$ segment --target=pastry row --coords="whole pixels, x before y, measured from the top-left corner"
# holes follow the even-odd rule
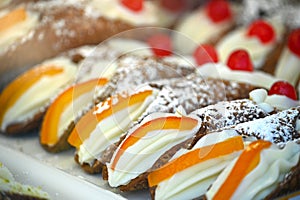
[[[0,19],[0,29],[3,22],[2,34],[11,39],[13,30],[28,19],[36,19],[34,26],[29,28],[25,36],[3,41],[12,43],[3,45],[3,53],[13,57],[4,57],[3,78],[11,79],[14,75],[7,73],[20,68],[15,62],[20,62],[21,70],[27,70],[5,86],[0,96],[0,124],[1,132],[8,136],[25,134],[34,129],[38,130],[40,143],[45,150],[54,153],[74,148],[75,160],[87,173],[101,173],[110,186],[125,191],[131,191],[149,188],[154,199],[217,198],[226,195],[235,199],[273,198],[299,191],[299,148],[300,128],[299,92],[300,57],[299,53],[300,31],[296,28],[291,29],[276,18],[261,18],[248,24],[238,25],[236,21],[240,14],[242,5],[221,0],[209,2],[177,21],[175,27],[180,33],[164,29],[144,27],[150,25],[169,27],[175,17],[166,10],[157,15],[147,11],[149,4],[152,9],[162,9],[151,1],[141,1],[142,8],[132,8],[131,1],[113,1],[110,6],[106,1],[100,1],[106,6],[100,6],[98,1],[67,1],[65,7],[60,5],[58,0],[6,6]],[[118,32],[142,25],[144,29],[132,30],[109,39],[99,45],[95,45]],[[27,55],[29,45],[39,60]],[[149,15],[158,20],[149,24],[142,20],[152,19]],[[133,15],[140,20],[125,21],[127,14],[131,20]],[[122,30],[117,28],[116,21],[125,25]],[[32,47],[38,38],[42,46]],[[116,16],[106,16],[105,11]],[[53,54],[45,56],[42,51]],[[51,34],[55,36],[54,40],[49,39]],[[270,181],[263,177],[274,177]],[[64,17],[70,11],[69,19]],[[40,30],[43,34],[36,37]],[[40,63],[32,67],[32,63]],[[269,158],[270,151],[273,156]]]
[[[249,51],[255,67],[272,73],[284,46],[286,36],[298,26],[289,24],[286,20],[272,16],[262,16],[258,15],[251,22],[241,23],[241,17],[247,13],[255,12],[248,6],[252,4],[246,0],[239,3],[224,0],[208,1],[197,8],[197,3],[190,1],[178,1],[177,8],[170,0],[150,1],[139,0],[136,5],[130,0],[101,1],[97,0],[82,0],[78,1],[70,0],[62,2],[58,0],[51,1],[37,0],[20,1],[16,0],[7,0],[2,3],[0,14],[1,38],[0,42],[1,80],[1,89],[18,75],[34,65],[70,49],[85,45],[95,45],[118,33],[135,28],[148,27],[165,27],[175,31],[172,33],[173,51],[179,54],[192,54],[199,44],[215,44],[219,54],[219,60],[225,62],[229,54],[236,48],[244,48]],[[140,33],[129,33],[122,36],[145,39],[154,31],[150,29],[144,31]],[[293,51],[297,51],[297,46],[293,46]],[[192,12],[183,12],[193,8]],[[278,16],[282,10],[278,9]]]

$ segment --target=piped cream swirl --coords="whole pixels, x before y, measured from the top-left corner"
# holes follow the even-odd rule
[[[197,71],[201,76],[227,80],[231,81],[235,81],[244,83],[248,83],[253,85],[262,87],[268,89],[272,86],[272,84],[279,80],[279,79],[276,78],[266,73],[259,71],[255,71],[251,72],[238,70],[232,70],[227,66],[225,64],[219,63],[207,63],[197,68]]]
[[[0,31],[0,53],[6,50],[8,47],[19,39],[29,34],[30,30],[31,31],[38,25],[39,15],[36,13],[28,11],[26,11],[26,19],[4,30]],[[9,11],[5,10],[0,12],[0,17],[5,15]]]
[[[198,123],[191,129],[154,129],[149,131],[137,141],[132,145],[125,150],[119,148],[130,139],[130,135],[136,131],[141,131],[140,126],[133,127],[127,135],[127,137],[121,144],[115,152],[110,163],[107,164],[108,170],[108,181],[110,186],[115,187],[128,184],[131,180],[150,169],[157,160],[161,156],[168,150],[172,147],[192,137],[196,132],[199,128],[200,124],[196,119],[190,118],[188,119]],[[157,120],[167,120],[168,117],[175,118],[182,120],[181,116],[177,116],[174,114],[158,113],[154,113],[149,115],[141,122],[141,126],[147,124],[151,125],[153,123],[152,119]],[[117,156],[122,152],[124,153],[120,156]],[[114,161],[118,158],[117,162]],[[115,166],[113,165],[115,162]]]
[[[240,184],[233,194],[232,193],[231,199],[262,199],[272,192],[284,178],[285,176],[291,169],[294,166],[299,162],[300,152],[300,145],[294,142],[288,142],[283,149],[279,149],[278,146],[274,145],[267,149],[263,150],[260,154],[260,160],[258,165],[249,173],[245,176]],[[229,175],[236,163],[238,158],[234,159],[220,175],[206,194],[208,199],[212,199],[221,186],[227,178],[230,178]]]
[[[168,179],[161,182],[157,187],[155,193],[155,199],[193,199],[198,197],[204,194],[208,188],[214,181],[221,172],[229,163],[232,160],[239,155],[239,152],[233,152],[233,153],[223,156],[205,161],[192,166],[186,169],[175,174]],[[210,145],[212,145],[238,135],[238,134],[233,131],[224,131],[219,133],[214,133],[208,134],[201,138],[191,150],[182,149],[175,154],[172,158],[173,159],[177,158],[183,155],[187,152]]]

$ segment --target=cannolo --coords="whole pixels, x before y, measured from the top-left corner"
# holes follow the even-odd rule
[[[163,84],[171,88],[174,92],[178,98],[179,104],[183,107],[185,112],[188,114],[195,110],[209,105],[214,104],[220,101],[229,100],[227,101],[238,99],[248,98],[251,91],[257,88],[255,85],[244,83],[239,83],[234,81],[230,81],[212,78],[207,78],[203,77],[196,73],[194,73],[182,78],[178,78],[167,80],[158,81],[158,83]]]
[[[267,135],[277,134],[280,126],[289,129],[288,126],[298,126],[295,124],[299,123],[299,109],[296,115],[292,114],[293,109],[284,110],[276,114],[270,115],[263,118],[255,117],[253,121],[243,123],[235,122],[236,127],[244,127],[231,129],[225,128],[225,130],[215,132],[210,130],[217,130],[225,126],[223,124],[228,122],[213,116],[219,116],[215,114],[208,114],[211,112],[217,112],[219,106],[215,106],[215,111],[208,109],[201,109],[195,112],[204,122],[209,115],[213,119],[209,119],[207,124],[209,124],[207,130],[208,134],[200,137],[190,150],[180,150],[172,157],[170,162],[155,170],[148,175],[148,180],[153,198],[157,199],[176,198],[190,198],[188,199],[198,198],[205,194],[206,191],[209,187],[215,181],[217,177],[233,158],[228,159],[220,157],[218,157],[211,160],[214,164],[208,165],[200,159],[206,156],[200,157],[196,156],[196,158],[201,164],[187,162],[187,165],[182,165],[184,159],[188,159],[188,154],[192,154],[197,149],[213,143],[208,154],[206,150],[207,155],[214,152],[214,148],[219,139],[230,138],[239,135],[246,136],[246,142],[255,140],[262,138],[277,143],[278,141],[269,137],[258,137],[254,134],[242,134],[240,130],[251,133],[255,124],[256,128],[256,132]],[[270,110],[266,107],[266,102],[271,102],[271,99],[277,98],[277,103],[281,102],[281,97],[270,95],[262,102],[257,103],[260,107],[268,111],[271,114],[275,112]],[[252,92],[251,97],[256,100],[261,99],[260,96],[264,92],[260,89]],[[281,142],[285,143],[300,138],[299,130],[296,130],[298,136],[293,137],[289,137]],[[221,158],[222,162],[219,160],[218,165],[216,165],[216,160]],[[287,104],[289,100],[282,96]],[[299,105],[299,102],[294,101],[294,105]],[[279,126],[274,125],[280,120],[280,124]],[[203,116],[199,116],[199,111],[201,112]],[[236,119],[240,119],[243,117],[236,117]],[[193,176],[193,178],[186,178],[189,176]],[[285,135],[281,134],[283,139]],[[289,134],[292,135],[294,130]],[[247,118],[251,118],[250,114]],[[195,174],[199,174],[199,176],[195,176]],[[223,105],[222,108],[227,107]],[[231,125],[228,123],[227,127]],[[167,171],[171,173],[166,173]],[[238,116],[239,114],[234,115]]]
[[[82,117],[76,125],[68,139],[69,143],[77,149],[75,159],[82,167],[85,171],[92,173],[100,173],[105,162],[101,159],[103,151],[111,145],[115,144],[128,128],[139,122],[148,115],[154,112],[159,112],[174,113],[176,109],[179,105],[174,93],[170,89],[156,85],[145,85],[144,87],[140,87],[135,91],[131,93],[119,93],[98,104],[95,108],[91,110]]]
[[[74,81],[77,71],[77,67],[70,59],[63,57],[58,57],[46,61],[27,71],[18,77],[3,90],[0,96],[0,101],[3,109],[1,109],[0,114],[1,132],[8,134],[16,134],[23,133],[37,127],[50,102],[52,97],[65,87],[69,85]]]
[[[237,134],[229,132],[223,132],[221,133],[214,133],[206,135],[198,141],[196,145],[192,149],[188,150],[182,149],[176,153],[168,163],[155,170],[150,172],[148,176],[148,180],[152,199],[196,199],[205,193],[209,187],[215,180],[222,171],[233,159],[237,157],[244,148],[244,143],[242,137]]]
[[[67,139],[74,127],[76,122],[81,115],[84,110],[89,110],[93,105],[93,101],[90,99],[93,99],[94,89],[97,86],[102,86],[107,83],[107,79],[93,79],[91,80],[77,84],[66,89],[57,96],[51,103],[51,104],[47,110],[43,119],[40,132],[40,142],[45,149],[50,152],[59,152],[67,149],[70,147],[67,142]]]
[[[190,138],[199,130],[201,123],[197,119],[190,117],[178,116],[174,114],[160,113],[154,113],[149,115],[142,121],[140,125],[132,128],[118,147],[114,153],[111,160],[107,165],[108,175],[108,182],[111,187],[117,187],[124,186],[120,189],[126,191],[147,188],[147,179],[140,176],[145,176],[147,172],[159,157],[163,155],[166,151]]]
[[[293,30],[289,35],[287,43],[280,58],[275,71],[275,76],[290,83],[295,86],[300,77],[300,27],[299,29]]]
[[[41,188],[28,185],[22,184],[21,183],[16,181],[15,178],[8,168],[6,167],[0,162],[0,199],[25,199],[40,200],[45,199],[43,200],[50,199],[50,198],[49,194],[41,189]]]
[[[6,115],[7,121],[10,117],[10,121],[1,123],[3,125],[2,132],[12,133],[12,132],[16,134],[27,131],[39,125],[39,123],[47,109],[55,99],[64,93],[64,90],[68,90],[71,84],[76,83],[81,83],[100,78],[109,78],[116,69],[114,65],[110,64],[110,60],[118,57],[122,53],[108,45],[101,45],[97,47],[93,46],[83,46],[63,53],[56,57],[43,62],[32,69],[25,72],[21,76],[10,83],[3,91],[0,98],[5,108],[0,115]],[[65,70],[67,74],[65,78],[58,76],[46,76],[47,74],[44,69],[47,66],[52,67],[66,66],[69,71]],[[39,95],[36,101],[29,101],[32,95]],[[14,125],[14,130],[9,130],[4,126]],[[90,85],[90,91],[88,92],[93,92],[92,83],[88,83],[84,85]],[[11,96],[17,92],[19,93],[18,97]],[[12,115],[6,112],[7,111],[15,113]],[[98,81],[94,80],[94,87]],[[104,84],[103,80],[100,80],[99,83]],[[49,83],[53,87],[50,91]],[[27,84],[26,88],[20,87],[23,83],[23,87]],[[16,112],[15,109],[20,109],[20,112]],[[32,82],[34,76],[38,77]],[[13,106],[21,106],[21,109]],[[47,88],[48,93],[44,91]],[[64,101],[65,97],[60,99]],[[84,86],[87,90],[89,87]],[[25,129],[21,128],[23,127],[28,127]],[[52,84],[53,81],[56,84]],[[5,125],[3,123],[9,123]],[[60,103],[55,104],[60,105]]]
[[[274,68],[282,50],[284,46],[284,42],[283,40],[285,32],[284,25],[278,20],[274,19],[266,20],[260,19],[253,22],[247,26],[241,27],[229,33],[217,44],[217,48],[220,58],[220,62],[226,63],[230,54],[234,51],[238,49],[244,49],[248,51],[250,55],[251,60],[253,61],[253,65],[255,69],[261,69],[267,72],[273,72]]]
[[[181,53],[188,54],[193,52],[198,44],[205,43],[216,44],[218,40],[233,28],[235,24],[235,19],[238,12],[237,6],[230,2],[226,0],[220,0],[216,1],[208,1],[207,4],[203,5],[198,9],[187,14],[181,18],[177,24],[174,29],[180,33],[175,33],[173,37],[174,45],[175,49]],[[183,44],[189,44],[187,45],[181,45]]]
[[[117,39],[113,39],[108,42],[97,46],[92,45],[79,47],[63,53],[49,61],[51,63],[58,59],[63,59],[75,66],[76,66],[76,71],[73,75],[72,81],[59,90],[53,93],[49,93],[49,96],[44,96],[44,98],[50,100],[42,104],[35,104],[33,107],[37,110],[42,109],[45,111],[39,115],[41,116],[35,118],[35,120],[28,120],[30,121],[23,120],[24,126],[30,126],[31,123],[36,123],[36,126],[49,106],[52,114],[48,114],[46,119],[43,120],[46,127],[42,128],[44,130],[50,131],[48,125],[53,123],[51,121],[59,120],[59,116],[68,116],[72,118],[64,120],[63,127],[52,126],[52,134],[57,134],[53,130],[59,129],[68,130],[68,128],[73,123],[72,117],[77,118],[85,113],[83,110],[87,110],[93,106],[93,98],[94,88],[98,85],[99,87],[104,85],[107,81],[114,73],[117,67],[114,61],[116,59],[125,52],[129,48],[137,48],[144,47],[144,44],[134,40]],[[70,105],[77,100],[77,106],[73,105],[73,109],[69,109],[66,105]],[[22,80],[22,85],[31,80],[30,79],[30,74],[26,74],[28,80]],[[31,88],[36,87],[36,84],[33,84],[25,90],[29,92]],[[26,114],[22,113],[17,114],[18,118],[22,118]],[[139,52],[137,54],[148,53],[145,51]],[[123,45],[123,48],[117,48],[118,45]],[[21,131],[23,132],[28,131],[30,127],[27,129]],[[27,106],[25,102],[23,102],[23,107]],[[55,144],[48,144],[54,148]],[[40,91],[45,89],[41,86]],[[135,54],[137,52],[130,52],[131,54]],[[61,107],[61,105],[65,105],[66,107]],[[23,74],[29,73],[28,71]],[[71,84],[72,82],[72,86],[68,86]],[[10,93],[7,90],[6,93]],[[53,116],[54,112],[56,116]],[[18,130],[14,131],[17,133]],[[44,135],[42,130],[42,135]]]
[[[233,82],[210,79],[205,80],[193,73],[185,78],[172,79],[159,82],[161,84],[172,90],[174,97],[170,94],[166,93],[167,89],[165,89],[157,94],[154,102],[148,106],[144,114],[140,113],[139,121],[149,114],[155,112],[174,112],[179,105],[183,108],[184,112],[190,113],[191,111],[226,99],[230,100],[248,97],[249,92],[252,91],[255,87],[245,84],[240,84]],[[86,170],[92,173],[97,172],[101,172],[101,169],[96,168],[95,166],[100,167],[99,163],[105,163],[109,156],[104,153],[103,157],[101,152],[109,146],[114,146],[117,141],[116,138],[118,138],[127,131],[130,126],[130,119],[126,125],[118,119],[120,115],[116,111],[109,115],[109,118],[116,118],[114,121],[116,128],[118,123],[123,125],[119,129],[115,128],[119,133],[115,136],[114,141],[107,141],[108,134],[114,133],[110,129],[106,130],[103,122],[108,120],[107,117],[103,119],[98,117],[101,113],[94,112],[94,114],[90,112],[83,116],[76,125],[69,139],[70,143],[78,149],[77,152],[76,159],[83,167]],[[85,129],[84,125],[88,123],[93,117],[98,119],[90,130]],[[168,102],[169,106],[168,109],[162,109],[156,101]],[[107,144],[103,146],[103,142],[96,142],[100,139],[107,142]],[[100,148],[93,150],[94,146],[102,144]],[[162,96],[165,93],[169,95],[162,101]],[[101,110],[102,105],[106,105],[107,100],[99,105]],[[86,143],[84,140],[87,134],[89,134]],[[95,140],[93,135],[97,135],[97,140]],[[113,152],[112,147],[108,150],[112,153]],[[83,165],[89,159],[91,159],[87,164]],[[125,107],[124,106],[123,110],[130,109]],[[77,140],[81,140],[76,146]],[[129,98],[131,99],[136,95],[133,95]],[[146,99],[142,99],[146,104]],[[83,153],[87,151],[91,154]],[[88,154],[88,159],[84,157],[87,157]],[[90,122],[90,127],[92,127]]]
[[[107,171],[103,169],[103,178],[108,179],[108,183],[113,187],[118,187],[122,190],[127,191],[140,189],[144,189],[148,187],[147,178],[149,171],[154,170],[166,163],[180,148],[190,148],[202,137],[213,130],[217,130],[222,129],[246,122],[262,118],[263,119],[267,117],[271,114],[276,113],[279,109],[273,105],[284,104],[283,99],[288,102],[292,101],[295,104],[299,103],[281,95],[276,96],[276,100],[268,102],[267,94],[265,90],[258,90],[251,94],[253,100],[249,100],[245,99],[226,102],[222,102],[206,107],[200,109],[185,117],[195,119],[200,123],[197,130],[192,129],[187,139],[181,142],[180,138],[169,141],[163,139],[170,131],[164,130],[157,131],[157,126],[151,124],[160,119],[165,123],[169,119],[163,114],[155,113],[147,118],[138,125],[130,129],[113,154],[111,159],[107,165]],[[143,130],[144,124],[147,124],[147,132],[142,134],[140,139],[136,139],[131,135],[139,134],[139,130]],[[171,133],[180,131],[176,129]],[[165,142],[162,147],[161,142]],[[141,163],[140,165],[136,163]]]
[[[296,191],[300,189],[299,180],[299,175],[296,174],[291,178],[295,181],[290,181],[291,177],[288,175],[298,169],[299,171],[300,145],[294,142],[289,141],[282,149],[268,141],[259,140],[251,143],[245,148],[245,150],[226,167],[209,189],[205,195],[207,199],[273,199]]]
[[[101,1],[97,0],[87,1],[76,1],[72,0],[65,2],[58,0],[52,1],[41,1],[33,3],[23,4],[13,10],[7,9],[0,13],[2,17],[8,20],[3,25],[3,30],[1,30],[2,40],[1,44],[0,61],[2,63],[1,74],[6,74],[0,77],[1,80],[7,82],[17,75],[24,67],[27,69],[31,66],[39,63],[62,52],[79,46],[91,44],[96,44],[122,31],[145,25],[159,26],[162,21],[159,16],[163,14],[153,1],[141,1],[142,5],[141,10],[135,11],[126,5],[117,0],[111,1]],[[170,19],[167,15],[163,19]],[[19,20],[10,20],[10,18],[17,19]]]
[[[47,151],[54,152],[58,152],[66,149],[70,147],[68,144],[67,139],[79,119],[94,106],[93,96],[96,87],[103,87],[114,73],[117,67],[115,61],[121,54],[151,55],[150,49],[146,49],[146,44],[135,40],[127,39],[112,39],[99,46],[86,46],[74,49],[63,54],[69,57],[75,62],[78,62],[80,69],[75,81],[76,83],[59,94],[51,103],[44,117],[40,133],[40,141],[42,145]]]

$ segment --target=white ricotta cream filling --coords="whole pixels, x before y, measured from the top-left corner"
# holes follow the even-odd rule
[[[179,130],[175,129],[161,130],[155,130],[149,132],[134,144],[127,148],[125,152],[121,155],[113,170],[112,165],[116,156],[120,150],[120,147],[116,150],[112,158],[111,163],[107,163],[108,171],[108,182],[110,186],[115,187],[128,184],[131,180],[150,169],[160,156],[161,156],[168,150],[172,147],[192,137],[199,129],[200,123],[199,123],[191,130]],[[175,116],[175,114],[153,113],[148,116],[141,124],[147,123],[149,119],[154,119],[160,117]],[[126,142],[127,138],[121,143]]]
[[[57,134],[58,132],[58,137],[61,137],[71,123],[71,122],[75,120],[90,103],[90,105],[92,104],[91,99],[93,99],[94,89],[91,90],[81,95],[76,98],[72,97],[72,102],[69,103],[62,113],[60,117],[58,125],[58,129]],[[76,91],[76,85],[75,87],[75,93]]]
[[[114,38],[116,39],[111,39],[107,41],[108,46],[113,47],[111,48],[116,49],[122,53],[120,54],[128,54],[128,53],[136,55],[147,56],[151,56],[153,55],[152,51],[147,43],[138,40],[128,39]]]
[[[158,91],[153,90],[153,94],[147,97],[143,102],[135,104],[119,111],[102,120],[98,123],[96,127],[87,139],[83,143],[79,148],[77,153],[81,164],[86,163],[92,164],[95,159],[99,159],[99,155],[108,147],[113,144],[117,142],[122,134],[127,131],[130,125],[140,117],[145,111],[149,105],[153,102],[156,97]]]
[[[168,15],[159,8],[154,2],[150,1],[144,1],[144,5],[143,9],[137,12],[131,10],[121,4],[119,0],[93,0],[87,5],[89,6],[86,14],[89,14],[96,17],[103,16],[113,20],[121,20],[136,26],[148,25],[159,26],[169,26],[172,21],[173,21],[175,17],[170,14]]]
[[[283,181],[284,177],[291,169],[294,166],[298,163],[300,154],[300,146],[294,142],[288,142],[284,148],[285,149],[280,149],[275,145],[273,145],[269,148],[262,151],[260,155],[260,161],[257,167],[252,170],[248,175],[246,175],[234,193],[231,197],[231,199],[262,199],[274,190],[281,181]],[[228,177],[236,162],[238,158],[230,163],[220,175],[206,194],[208,199],[212,199],[217,192]]]
[[[233,24],[233,20],[227,20],[223,22],[217,23],[212,22],[207,16],[204,9],[200,9],[202,10],[197,10],[189,14],[182,18],[175,30],[180,33],[175,32],[173,35],[174,46],[177,51],[181,53],[187,54],[191,54],[199,44],[208,42],[218,37],[225,31]]]
[[[296,85],[298,80],[299,80],[300,74],[300,57],[299,57],[293,53],[286,47],[285,48],[283,52],[280,57],[278,64],[277,64],[275,72],[275,76],[279,78],[280,79],[287,81],[293,85]]]
[[[2,31],[0,31],[0,53],[4,51],[12,44],[18,39],[25,36],[38,25],[39,14],[27,11],[26,12],[27,16],[25,20],[14,25]],[[6,12],[8,11],[0,12],[0,17],[8,13]]]
[[[273,20],[274,21],[270,21],[273,26],[276,36],[274,40],[269,43],[265,44],[261,43],[257,37],[248,37],[246,34],[248,27],[242,27],[235,30],[225,36],[216,47],[221,62],[226,63],[229,56],[232,52],[238,49],[243,49],[247,50],[253,63],[254,67],[258,69],[263,66],[269,54],[275,47],[282,36],[284,31],[283,25]]]
[[[49,60],[39,66],[48,67],[55,66],[62,67],[63,72],[53,76],[45,76],[40,79],[32,86],[17,100],[13,106],[8,109],[4,116],[3,121],[1,128],[3,130],[5,130],[7,126],[16,123],[20,123],[32,118],[35,115],[47,106],[53,96],[57,94],[61,88],[71,83],[74,79],[76,74],[77,68],[69,59],[63,58],[54,58],[56,59]]]
[[[81,74],[81,71],[78,72],[78,81],[80,82],[84,82],[93,79],[100,78],[104,78],[109,79],[112,77],[116,70],[118,65],[117,64],[114,60],[112,61],[108,59],[101,59],[103,60],[92,61],[94,62],[85,61],[79,65],[80,67],[80,71],[81,69],[84,74]],[[86,70],[82,68],[87,68],[87,66],[89,71],[83,71]]]
[[[160,199],[194,199],[202,195],[206,192],[208,188],[214,181],[221,172],[228,164],[232,160],[239,155],[240,152],[235,152],[230,154],[202,162],[188,168],[175,174],[167,180],[161,182],[157,187],[155,193],[155,199],[159,200]],[[192,150],[204,147],[205,146],[212,145],[238,135],[235,131],[226,130],[226,131],[208,134],[201,138],[192,149]],[[190,150],[183,149],[174,155],[172,159],[179,157],[183,155]]]
[[[267,112],[271,112],[275,109],[274,108],[281,110],[285,110],[294,107],[300,106],[300,101],[297,101],[289,98],[283,95],[268,95],[267,91],[264,89],[257,89],[255,90],[254,90],[249,93],[250,99],[257,103],[261,108]]]
[[[252,84],[253,85],[269,89],[278,79],[266,73],[259,71],[255,71],[251,72],[238,70],[232,70],[227,66],[221,63],[207,63],[197,68],[197,71],[201,76],[214,78],[226,80]]]

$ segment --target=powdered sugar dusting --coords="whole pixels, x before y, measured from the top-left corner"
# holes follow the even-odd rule
[[[216,104],[205,107],[192,112],[192,115],[196,115],[206,124],[208,131],[216,130],[221,129],[225,127],[231,126],[245,122],[251,121],[268,116],[269,114],[262,109],[256,104],[252,101],[247,99],[242,99],[240,100],[228,101],[224,101],[216,103]]]
[[[262,139],[270,141],[274,143],[280,144],[285,143],[288,141],[296,140],[300,138],[300,132],[296,129],[297,125],[297,120],[300,120],[300,106],[292,109],[285,110],[276,114],[260,119],[254,121],[241,124],[238,125],[234,128],[239,134],[249,136],[254,136],[259,139]]]
[[[193,72],[195,70],[188,66],[174,65],[153,57],[145,57],[133,55],[128,56],[124,56],[118,60],[118,68],[116,72],[109,82],[105,87],[97,89],[96,98],[100,101],[110,96],[115,93],[122,91],[132,91],[138,86],[142,84],[152,82],[158,80],[171,78],[178,77],[182,77]]]
[[[101,102],[98,104],[96,106],[97,109],[92,113],[94,114],[98,114],[103,112],[104,111],[109,109],[110,107],[109,101],[110,102],[112,101],[111,98],[108,98],[106,101],[102,102]]]
[[[249,93],[254,87],[248,84],[244,84],[231,81],[225,81],[217,79],[203,79],[200,75],[196,74],[191,74],[186,77],[175,79],[160,81],[164,84],[170,86],[178,97],[180,103],[186,111],[188,113],[200,108],[216,103],[220,101],[247,98]]]
[[[176,109],[179,105],[178,99],[171,89],[166,87],[158,88],[157,87],[157,85],[151,85],[154,87],[159,90],[159,91],[156,97],[152,102],[147,108],[145,111],[138,119],[133,125],[134,125],[141,122],[145,117],[152,113],[158,112],[165,113],[175,113]]]

